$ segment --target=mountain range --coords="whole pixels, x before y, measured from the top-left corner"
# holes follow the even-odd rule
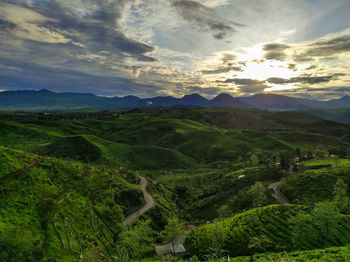
[[[336,99],[325,101],[297,98],[274,94],[260,94],[244,97],[234,97],[225,93],[220,94],[212,99],[208,99],[196,94],[186,95],[181,98],[177,98],[170,96],[161,96],[150,98],[140,98],[135,96],[115,97],[107,97],[99,96],[89,93],[58,93],[44,89],[42,90],[29,90],[7,91],[0,92],[0,110],[64,110],[87,109],[111,109],[126,108],[149,107],[184,106],[209,107],[223,107],[246,108],[252,108],[272,110],[293,110],[322,109],[336,109],[350,107],[350,97],[346,96]]]

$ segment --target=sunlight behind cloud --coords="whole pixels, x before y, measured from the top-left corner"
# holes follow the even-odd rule
[[[289,83],[289,84],[282,85],[278,84],[269,83],[265,84],[271,87],[268,88],[266,88],[265,87],[264,92],[266,92],[280,91],[289,90],[298,89],[300,87],[297,87],[293,84]]]
[[[258,80],[266,80],[267,78],[274,77],[285,78],[290,79],[288,78],[294,77],[298,75],[298,72],[288,69],[287,64],[287,62],[275,61],[266,61],[261,63],[255,62],[247,62],[243,72],[240,72],[236,75],[241,78],[248,78]]]

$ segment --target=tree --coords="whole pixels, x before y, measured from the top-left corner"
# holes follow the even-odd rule
[[[225,204],[221,206],[218,210],[218,214],[220,218],[225,218],[230,216],[231,214],[232,216],[232,211],[231,207],[227,204]]]
[[[252,154],[250,158],[251,165],[256,166],[257,165],[259,161],[258,157],[254,154]]]
[[[347,195],[347,184],[345,184],[343,180],[339,178],[336,182],[334,186],[334,202],[337,208],[339,208],[339,212],[347,214],[349,211],[349,198]]]
[[[350,158],[350,146],[347,150],[346,155],[347,153],[347,158]]]
[[[341,220],[341,216],[338,209],[334,203],[325,201],[327,202],[323,202],[317,203],[311,213],[301,212],[297,215],[289,220],[292,226],[292,239],[294,244],[296,248],[311,248],[317,246],[320,248],[337,244],[336,229]],[[320,239],[322,241],[320,247]]]
[[[280,162],[281,166],[284,170],[289,171],[293,164],[293,159],[294,157],[292,152],[290,151],[285,151],[281,153],[280,154]]]
[[[167,240],[171,240],[172,246],[172,250],[175,251],[175,242],[176,239],[184,234],[184,225],[176,218],[171,218],[168,221],[168,223],[165,227],[161,234],[162,238]],[[174,254],[175,256],[175,252],[174,251]]]
[[[151,220],[147,220],[145,221],[141,221],[138,225],[131,229],[122,233],[122,243],[126,246],[128,247],[131,252],[134,258],[136,253],[140,262],[142,258],[142,255],[148,251],[152,250],[152,244],[154,241],[153,234],[154,236],[154,231],[151,229],[150,224]]]
[[[340,215],[339,210],[336,205],[332,202],[327,201],[325,202],[321,202],[316,204],[312,212],[313,217],[314,219],[314,223],[317,227],[322,235],[324,239],[328,239],[329,243],[332,245],[337,245],[336,229],[341,220],[341,216]]]
[[[268,198],[266,195],[266,191],[267,191],[263,184],[260,182],[256,182],[254,185],[249,188],[248,193],[251,197],[252,201],[252,207],[259,207],[263,206],[269,202]]]
[[[316,156],[319,157],[328,157],[329,155],[329,154],[328,150],[324,147],[322,147],[318,148],[315,152]]]
[[[319,238],[317,229],[315,231],[312,224],[313,222],[312,215],[305,212],[299,212],[297,215],[289,219],[289,221],[288,221],[291,225],[292,242],[295,247],[298,248],[308,248],[308,247],[309,243],[311,248],[313,243]]]

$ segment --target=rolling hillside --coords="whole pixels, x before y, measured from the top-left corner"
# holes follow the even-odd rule
[[[0,261],[41,261],[45,260],[70,261],[83,257],[88,261],[93,261],[99,256],[108,257],[116,252],[113,240],[123,229],[122,223],[123,215],[143,203],[142,194],[137,185],[133,184],[114,171],[107,169],[97,169],[90,165],[86,165],[79,162],[62,160],[46,157],[37,162],[38,156],[0,147],[0,158],[1,162],[0,175],[1,184],[0,189]],[[133,180],[131,172],[129,179]]]
[[[226,250],[230,256],[248,255],[252,254],[253,250],[252,241],[256,241],[260,244],[254,247],[254,252],[278,251],[298,249],[301,245],[305,249],[313,249],[323,247],[329,245],[345,245],[349,243],[350,239],[349,228],[350,230],[350,216],[341,216],[338,227],[330,229],[334,232],[332,235],[324,235],[316,240],[310,242],[306,242],[302,239],[297,239],[296,242],[292,240],[292,235],[290,219],[303,210],[303,206],[289,205],[273,205],[250,210],[235,216],[213,224],[202,226],[192,232],[187,241],[187,248],[191,253],[203,258],[217,245],[220,244],[220,250]],[[313,224],[314,230],[318,230],[318,224]],[[330,239],[334,237],[335,233],[335,238],[331,244]]]
[[[135,169],[183,168],[199,164],[206,164],[217,161],[234,161],[238,158],[249,159],[252,153],[261,154],[277,154],[282,151],[299,149],[312,152],[322,147],[334,154],[344,154],[349,146],[347,138],[350,129],[348,126],[307,116],[298,120],[295,114],[294,119],[289,118],[289,113],[280,113],[281,115],[264,111],[247,112],[251,115],[255,113],[254,117],[240,117],[255,123],[250,130],[245,129],[247,122],[238,123],[233,127],[237,129],[227,129],[186,119],[177,118],[165,118],[143,113],[139,114],[126,114],[114,120],[108,121],[97,120],[51,121],[1,121],[0,132],[0,145],[42,154],[81,160],[86,162],[118,164]],[[269,130],[261,130],[259,122],[254,120],[258,117],[263,121],[265,116],[271,119],[271,126]],[[204,109],[201,111],[190,111],[186,117],[191,118],[192,114],[202,114],[212,117],[219,114],[222,110],[207,114],[208,110]],[[231,115],[231,109],[226,109],[227,115],[221,120],[230,119],[234,122],[238,119]],[[285,119],[290,119],[287,124],[282,117],[285,114]]]

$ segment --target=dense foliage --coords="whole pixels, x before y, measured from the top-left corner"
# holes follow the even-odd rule
[[[107,258],[113,255],[120,233],[125,230],[121,223],[123,219],[123,212],[126,213],[143,203],[142,195],[137,185],[131,184],[120,175],[114,171],[104,168],[97,169],[79,162],[58,160],[54,158],[45,158],[21,172],[12,172],[17,169],[22,168],[37,157],[4,148],[0,148],[2,180],[0,190],[0,261],[39,261],[43,260],[66,261],[76,258],[83,257],[87,260],[94,261],[102,254]]]
[[[328,231],[323,232],[323,226],[309,221],[302,221],[309,223],[310,230],[308,233],[313,232],[314,239],[309,234],[307,240],[304,238],[295,237],[293,227],[295,222],[290,220],[296,217],[305,209],[301,206],[291,205],[272,205],[260,208],[253,209],[220,222],[200,227],[191,233],[187,240],[187,248],[192,253],[204,259],[212,247],[216,247],[218,242],[221,242],[220,249],[227,251],[230,256],[249,255],[253,253],[258,252],[285,250],[310,249],[336,245],[345,245],[349,243],[350,239],[350,216],[339,215],[337,221],[327,228]],[[316,222],[321,222],[317,218]],[[332,236],[332,241],[328,238]]]

